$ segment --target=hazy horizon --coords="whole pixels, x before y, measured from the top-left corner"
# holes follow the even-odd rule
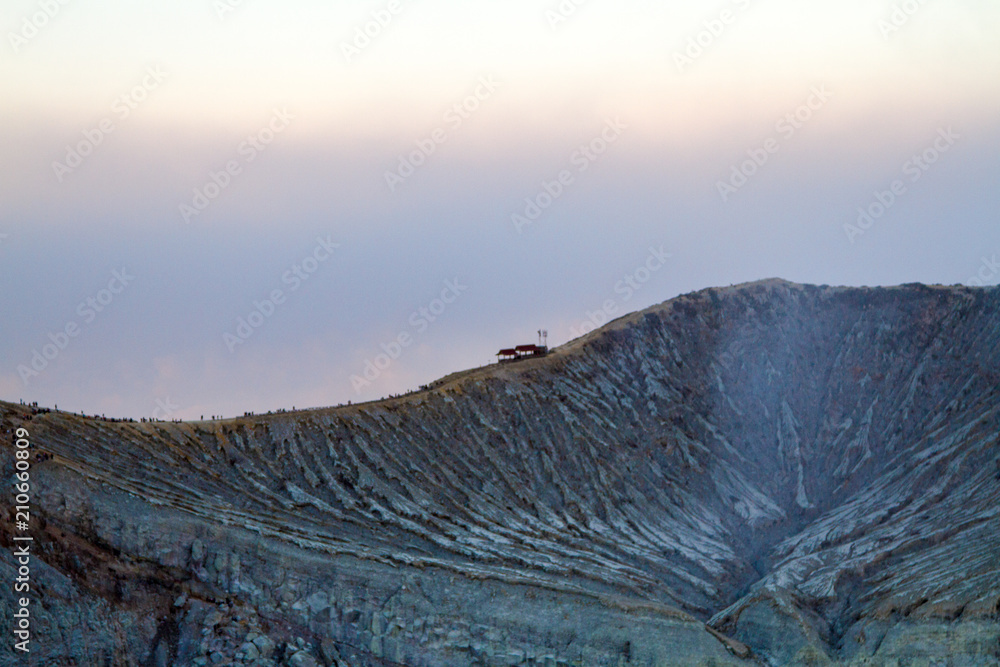
[[[363,401],[412,389],[453,371],[485,364],[501,346],[534,341],[536,329],[546,328],[553,346],[569,341],[610,299],[618,316],[694,290],[773,277],[830,285],[998,284],[1000,243],[1000,6],[983,0],[860,2],[808,7],[785,0],[706,3],[588,2],[357,2],[346,6],[302,0],[279,6],[259,0],[186,0],[170,3],[11,1],[1,15],[5,45],[0,50],[0,257],[4,280],[0,334],[0,397],[110,416],[194,417]],[[403,334],[412,341],[370,384],[360,387],[351,379]],[[619,285],[644,267],[649,277],[638,289]],[[51,358],[31,366],[47,344]]]

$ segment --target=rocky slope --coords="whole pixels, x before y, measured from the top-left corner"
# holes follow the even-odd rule
[[[772,280],[687,295],[620,319],[541,358],[456,374],[417,394],[365,405],[208,422],[117,424],[1,403],[4,479],[13,476],[13,428],[27,427],[33,444],[33,651],[27,658],[0,646],[0,664],[79,665],[756,665],[761,664],[1000,665],[1000,290],[911,285],[886,289],[813,287]],[[13,582],[17,563],[8,549],[0,553],[0,578]],[[11,593],[0,600],[0,624],[11,627]],[[7,546],[15,529],[7,517],[0,526]]]

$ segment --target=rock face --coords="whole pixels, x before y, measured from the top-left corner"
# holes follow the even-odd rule
[[[377,403],[211,422],[114,423],[2,403],[4,479],[13,476],[13,428],[25,426],[40,460],[32,459],[32,654],[15,657],[8,641],[0,649],[0,664],[155,665],[997,665],[1000,654],[1000,290],[909,286],[883,289],[811,287],[774,280],[687,295],[618,320],[541,358],[455,374],[418,393]],[[17,565],[8,549],[0,554],[0,578],[13,582]],[[10,593],[0,601],[4,632],[13,623]],[[0,526],[7,545],[15,529],[7,518]]]

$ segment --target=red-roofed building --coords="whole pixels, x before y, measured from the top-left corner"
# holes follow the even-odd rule
[[[509,348],[501,349],[497,354],[500,362],[514,361],[528,358],[545,356],[548,352],[547,346],[530,344],[519,345],[514,348]]]
[[[548,352],[547,341],[547,336],[548,332],[545,330],[539,330],[539,345],[531,344],[519,345],[513,348],[505,348],[500,350],[497,354],[498,362],[510,362],[535,357],[545,356]]]

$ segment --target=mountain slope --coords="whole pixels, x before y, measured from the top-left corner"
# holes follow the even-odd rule
[[[43,518],[40,622],[57,640],[38,648],[57,660],[73,657],[81,664],[196,664],[213,656],[270,664],[519,664],[820,664],[950,657],[952,664],[996,664],[1000,657],[997,617],[1000,600],[1000,290],[911,286],[883,289],[817,288],[774,280],[686,295],[614,322],[541,358],[457,374],[420,393],[372,404],[211,422],[134,424],[99,421],[3,404],[4,429],[25,423],[37,448],[54,455],[33,465],[36,515]],[[86,642],[71,638],[80,625],[90,628]],[[13,562],[6,553],[0,567],[13,578]]]

